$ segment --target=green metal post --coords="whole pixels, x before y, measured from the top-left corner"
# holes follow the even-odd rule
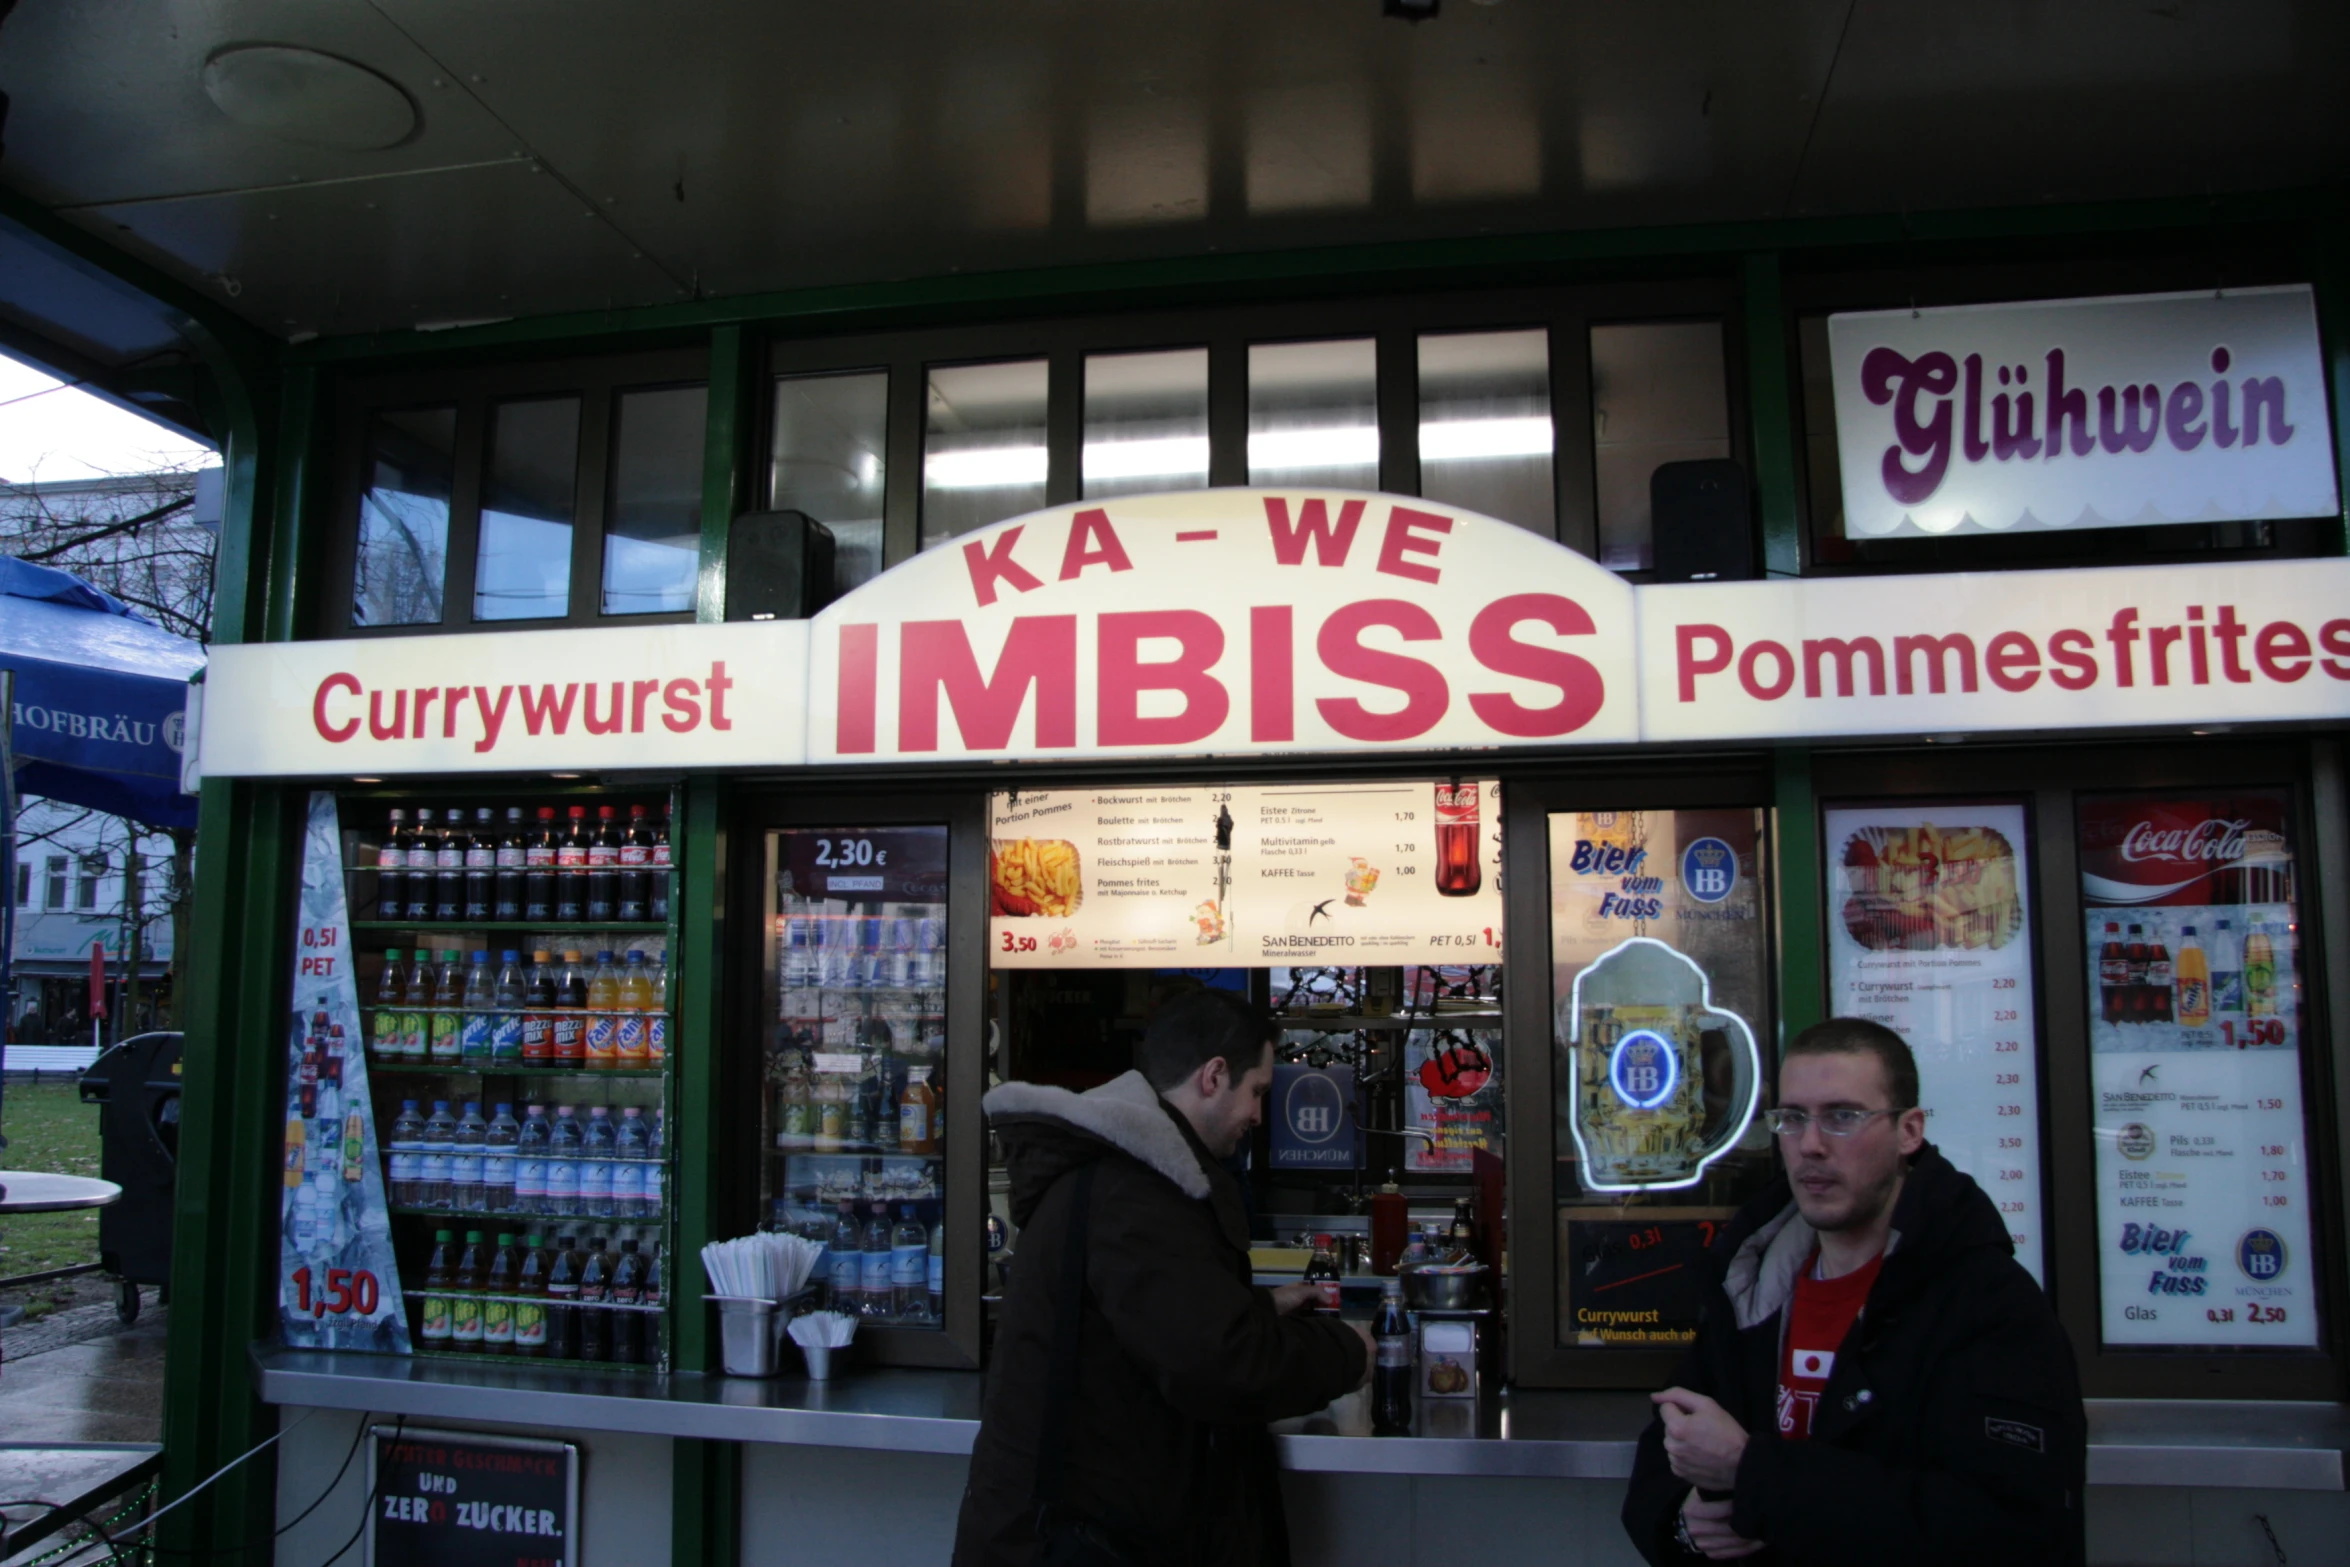
[[[2350,554],[2350,223],[2336,219],[2315,225],[2314,272],[2321,344],[2326,357],[2326,371],[2331,394],[2338,494],[2343,528],[2335,548]]]
[[[696,617],[701,623],[724,620],[725,606],[727,539],[732,518],[749,507],[748,454],[755,435],[757,372],[749,330],[738,324],[716,326],[711,333]]]
[[[1808,748],[1780,748],[1774,758],[1775,860],[1779,913],[1779,1013],[1781,1046],[1795,1033],[1826,1016],[1818,812]]]
[[[1765,575],[1791,578],[1801,574],[1802,558],[1789,367],[1779,259],[1775,252],[1746,254],[1743,263],[1746,393],[1751,425],[1751,448],[1761,524]]]

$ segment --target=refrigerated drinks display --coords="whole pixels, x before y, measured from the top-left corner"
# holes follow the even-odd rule
[[[865,1318],[873,1328],[943,1330],[946,982],[945,947],[948,829],[942,826],[788,828],[768,834],[763,972],[763,1214],[772,1228],[822,1242],[830,1252],[818,1286],[832,1307]]]
[[[336,800],[350,956],[391,1248],[415,1353],[575,1360],[666,1370],[670,1353],[663,1280],[673,1249],[670,1064],[676,943],[670,922],[670,799],[547,799],[541,795],[397,805],[380,793]]]

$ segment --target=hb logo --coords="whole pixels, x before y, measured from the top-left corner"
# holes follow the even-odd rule
[[[1684,889],[1692,899],[1705,904],[1717,904],[1725,900],[1735,887],[1737,875],[1737,858],[1730,846],[1718,838],[1708,837],[1693,841],[1685,848],[1680,869]]]

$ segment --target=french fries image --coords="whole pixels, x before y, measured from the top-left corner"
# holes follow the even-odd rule
[[[1021,838],[992,842],[990,873],[991,913],[996,916],[1066,918],[1075,912],[1082,900],[1079,857],[1074,845],[1064,840]]]

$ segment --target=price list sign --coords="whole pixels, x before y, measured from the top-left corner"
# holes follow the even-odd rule
[[[1880,1022],[1905,1038],[1917,1059],[1929,1138],[1956,1167],[1973,1177],[1997,1204],[2023,1266],[2044,1281],[2044,1223],[2039,1138],[2038,1075],[2025,807],[2015,802],[1934,801],[1826,812],[1832,1012]]]
[[[2103,1338],[2108,1345],[2306,1350],[2318,1344],[2300,1052],[2302,1008],[2291,796],[2281,789],[2188,795],[2134,794],[2083,798],[2079,826],[2093,1076]]]

